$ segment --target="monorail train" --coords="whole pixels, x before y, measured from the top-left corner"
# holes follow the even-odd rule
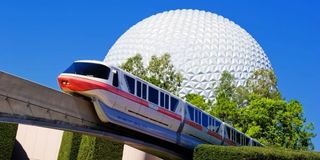
[[[63,92],[80,94],[91,98],[98,116],[101,121],[107,123],[111,123],[150,135],[156,138],[180,145],[180,146],[192,149],[199,144],[208,143],[208,144],[229,145],[263,146],[262,144],[218,119],[176,96],[125,71],[113,66],[108,66],[104,63],[99,61],[83,60],[81,61],[76,61],[64,72],[59,75],[58,80],[60,86]]]

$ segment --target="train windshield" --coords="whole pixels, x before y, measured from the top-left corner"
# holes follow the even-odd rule
[[[80,62],[74,62],[68,69],[63,72],[65,73],[69,73],[83,75],[88,76],[105,79],[106,80],[108,80],[110,72],[110,68],[109,68],[106,66],[99,64],[94,63]]]

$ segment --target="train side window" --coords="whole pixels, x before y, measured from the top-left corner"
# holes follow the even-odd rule
[[[200,111],[196,109],[195,112],[195,122],[199,124],[201,124],[201,111]]]
[[[199,118],[198,114],[198,110],[195,110],[195,122],[198,123],[198,116]]]
[[[207,115],[203,113],[202,114],[202,125],[207,128],[208,126],[208,115]]]
[[[112,84],[114,87],[118,87],[119,86],[118,73],[119,72],[115,72],[113,75],[113,79]]]
[[[165,94],[165,108],[168,109],[169,109],[169,95]]]
[[[246,145],[246,139],[245,135],[242,135],[242,144],[245,145]]]
[[[211,117],[211,122],[212,128],[211,129],[212,131],[216,131],[216,127],[217,128],[215,124],[215,119]]]
[[[217,133],[221,125],[221,122],[216,120],[217,119],[213,120],[216,122],[214,123],[215,125],[216,130],[215,130]]]
[[[249,145],[250,141],[250,138],[246,137],[246,141],[245,139],[246,143],[246,145]]]
[[[147,85],[143,83],[142,86],[142,98],[146,100],[147,98]]]
[[[126,75],[125,76],[125,80],[126,80],[129,92],[133,94],[135,93],[135,79]]]
[[[187,106],[190,117],[190,120],[194,121],[194,108],[192,106],[188,105]]]
[[[233,141],[234,135],[233,134],[233,130],[231,129],[230,128],[229,137],[230,135],[229,139]]]
[[[160,106],[163,107],[164,107],[165,99],[164,93],[162,92],[160,92]]]
[[[200,110],[198,110],[198,124],[201,124],[201,121],[202,115]]]
[[[253,141],[252,145],[253,143],[253,146],[257,146],[257,145],[256,141]]]
[[[232,131],[234,132],[234,142],[238,142],[238,138],[237,135],[238,137],[238,132],[236,130]],[[239,138],[240,138],[240,137],[239,136]]]
[[[232,137],[232,141],[236,142],[235,141],[235,133],[233,129],[231,129]]]
[[[227,138],[231,140],[231,136],[230,135],[231,131],[229,127],[226,127],[226,131],[225,131]]]
[[[138,97],[141,97],[141,90],[142,86],[141,88],[142,85],[140,81],[137,81],[137,92],[136,93]]]
[[[149,86],[148,90],[149,88],[148,96],[148,100],[153,103],[158,105],[158,100],[159,96],[158,98],[159,91],[158,90],[154,88]]]
[[[169,98],[171,99],[170,108],[170,110],[174,112],[176,109],[179,101],[175,98],[173,97]]]
[[[243,140],[243,136],[244,135],[240,134],[240,144],[243,145],[244,144]]]

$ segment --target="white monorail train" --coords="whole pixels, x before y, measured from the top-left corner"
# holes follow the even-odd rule
[[[74,62],[66,71],[59,75],[58,79],[61,89],[66,92],[80,94],[91,98],[98,116],[101,121],[107,123],[112,123],[140,132],[144,133],[149,135],[187,148],[192,149],[199,144],[208,143],[208,144],[231,145],[262,146],[259,142],[251,138],[215,117],[214,117],[176,96],[133,75],[122,70],[116,67],[110,67],[99,61],[94,61],[84,60]]]

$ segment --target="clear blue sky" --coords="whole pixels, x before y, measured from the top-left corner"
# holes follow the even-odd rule
[[[90,59],[103,60],[108,50],[121,34],[125,32],[129,27],[143,19],[159,12],[175,9],[198,9],[213,12],[223,16],[233,21],[249,32],[258,42],[266,52],[278,77],[280,89],[286,99],[297,99],[303,104],[307,121],[315,123],[315,132],[319,135],[313,141],[316,146],[316,150],[320,151],[320,104],[320,72],[320,1],[299,1],[289,0],[285,1],[269,0],[264,2],[247,0],[239,1],[179,1],[172,0],[154,1],[150,0],[140,1],[123,1],[119,0],[107,1],[83,1],[79,0],[71,1],[19,1],[0,1],[0,70],[17,75],[53,88],[58,89],[56,78],[69,64],[78,59]]]

